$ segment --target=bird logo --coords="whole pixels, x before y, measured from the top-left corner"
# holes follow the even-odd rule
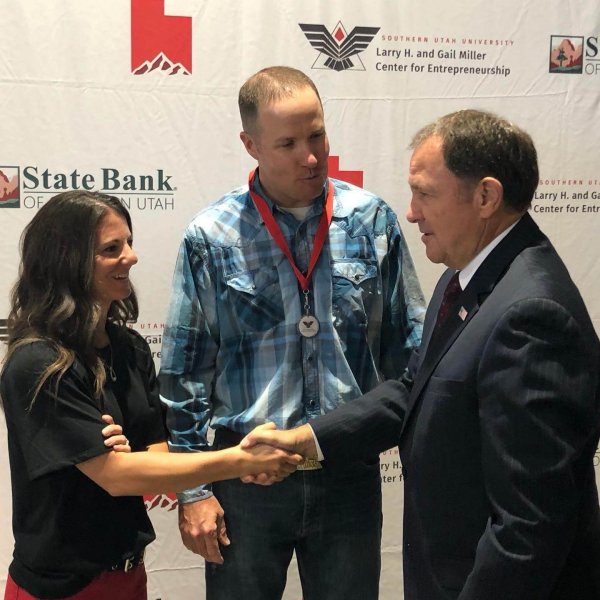
[[[306,36],[312,47],[319,51],[319,55],[312,68],[327,68],[338,72],[346,70],[366,70],[358,55],[367,48],[380,28],[376,27],[357,26],[348,34],[340,20],[331,33],[323,24],[298,24]],[[324,54],[323,66],[316,66],[322,59]]]

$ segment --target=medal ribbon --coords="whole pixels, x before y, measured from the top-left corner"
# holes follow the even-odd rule
[[[251,197],[265,224],[271,236],[287,258],[304,293],[308,291],[312,273],[322,250],[329,228],[332,218],[333,208],[334,186],[330,179],[328,183],[328,190],[324,210],[319,223],[315,237],[311,256],[308,269],[305,276],[299,269],[289,248],[279,225],[275,219],[266,201],[252,190],[252,186],[257,170],[253,170],[249,176],[249,190]]]

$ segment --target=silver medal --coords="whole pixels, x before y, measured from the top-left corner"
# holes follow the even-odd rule
[[[307,314],[307,315],[302,316],[298,323],[297,327],[299,332],[303,337],[310,338],[315,336],[318,332],[320,327],[317,318],[311,315]]]

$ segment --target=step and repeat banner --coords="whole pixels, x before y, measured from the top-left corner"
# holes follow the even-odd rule
[[[556,245],[586,301],[596,325],[600,329],[600,275],[598,229],[600,222],[600,4],[567,0],[506,0],[498,4],[483,0],[464,0],[460,3],[371,0],[240,1],[236,0],[0,0],[0,340],[5,340],[9,290],[17,275],[19,233],[51,195],[72,188],[102,190],[119,196],[131,211],[139,263],[132,274],[142,303],[137,330],[147,338],[159,367],[162,335],[173,267],[182,231],[197,211],[244,181],[253,164],[239,140],[238,89],[248,76],[267,65],[282,64],[302,69],[314,79],[322,96],[331,145],[330,174],[359,184],[385,198],[397,212],[408,240],[427,299],[442,269],[427,262],[417,229],[403,219],[410,196],[406,182],[410,139],[418,128],[443,114],[466,107],[495,111],[531,132],[539,152],[541,180],[531,213]],[[204,597],[203,562],[180,544],[174,495],[145,498],[158,535],[147,558],[151,600],[190,600]],[[381,598],[402,598],[401,547],[402,481],[398,452],[393,449],[382,456],[381,471],[385,501]],[[10,489],[4,420],[0,419],[0,584],[3,589],[12,550]],[[285,599],[301,600],[301,592],[293,565]]]

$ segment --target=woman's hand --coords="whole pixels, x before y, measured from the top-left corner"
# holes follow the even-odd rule
[[[106,438],[104,442],[105,446],[112,448],[113,451],[120,452],[131,452],[131,448],[128,439],[123,433],[122,426],[114,423],[112,416],[108,415],[102,415],[102,420],[108,425],[102,429],[102,435]]]
[[[270,485],[276,482],[281,481],[295,471],[300,463],[305,459],[299,454],[292,452],[263,443],[256,443],[253,445],[243,443],[238,448],[247,455],[251,462],[253,471],[247,476],[241,479],[246,483],[256,483],[262,485]],[[267,431],[272,431],[276,429],[274,423],[267,423],[256,428],[253,432],[257,434]]]
[[[281,481],[297,470],[298,465],[303,462],[304,457],[267,445],[259,444],[249,449],[243,451],[253,455],[253,459],[256,465],[253,469],[254,478],[250,481],[257,484],[266,485]],[[244,477],[241,481],[249,482]]]

